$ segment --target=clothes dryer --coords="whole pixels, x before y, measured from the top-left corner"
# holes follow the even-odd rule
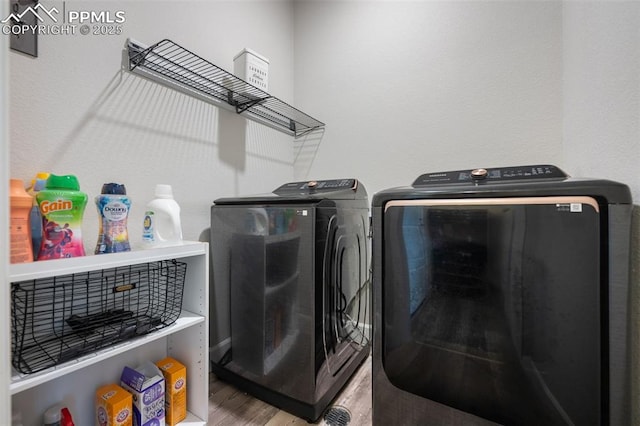
[[[632,202],[629,189],[625,184],[599,179],[574,179],[552,165],[467,170],[423,174],[409,187],[381,191],[373,197],[373,281],[374,285],[373,424],[494,425],[621,425],[630,423],[629,243]]]
[[[308,420],[316,421],[369,353],[369,343],[366,326],[370,312],[368,287],[369,267],[368,231],[369,227],[368,200],[364,186],[354,178],[286,183],[269,194],[216,200],[211,210],[211,291],[210,356],[213,372],[222,379],[269,403]]]

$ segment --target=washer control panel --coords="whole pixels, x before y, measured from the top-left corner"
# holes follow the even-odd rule
[[[272,192],[279,195],[306,193],[309,194],[348,190],[349,189],[356,190],[357,186],[357,179],[334,179],[332,180],[315,180],[300,182],[295,182],[284,184]]]
[[[463,170],[423,174],[416,179],[411,186],[416,187],[431,186],[449,184],[473,183],[478,184],[485,182],[495,183],[519,180],[556,179],[564,179],[569,176],[556,166],[550,165],[531,165],[527,166],[492,168],[479,168],[471,170]]]

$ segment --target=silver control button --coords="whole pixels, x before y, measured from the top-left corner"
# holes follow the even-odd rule
[[[482,168],[478,168],[471,171],[471,176],[475,179],[483,179],[487,177],[488,172],[486,169]]]

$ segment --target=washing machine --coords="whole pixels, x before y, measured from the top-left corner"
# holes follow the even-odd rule
[[[368,325],[370,321],[369,260],[369,205],[365,187],[356,178],[285,183],[270,194],[216,200],[211,210],[210,355],[212,370],[219,378],[271,404],[310,421],[316,421],[369,353]]]
[[[572,178],[552,164],[428,173],[417,178],[410,187],[388,189],[375,194],[372,202],[373,236],[374,331],[372,363],[374,425],[630,425],[629,239],[632,203],[628,186],[608,180]]]

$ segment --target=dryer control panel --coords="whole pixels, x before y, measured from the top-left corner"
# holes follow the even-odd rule
[[[496,183],[513,181],[518,180],[529,180],[548,179],[561,180],[567,178],[567,174],[557,167],[552,165],[531,165],[524,166],[493,168],[488,169],[480,168],[469,170],[463,170],[423,174],[416,179],[411,186],[415,187],[419,187],[449,184],[474,183],[477,184],[484,182]]]
[[[285,184],[274,190],[273,193],[279,195],[285,195],[305,193],[312,194],[324,192],[340,191],[349,190],[347,189],[356,190],[357,188],[357,179],[333,179],[331,180],[315,180],[300,182],[294,182]]]

